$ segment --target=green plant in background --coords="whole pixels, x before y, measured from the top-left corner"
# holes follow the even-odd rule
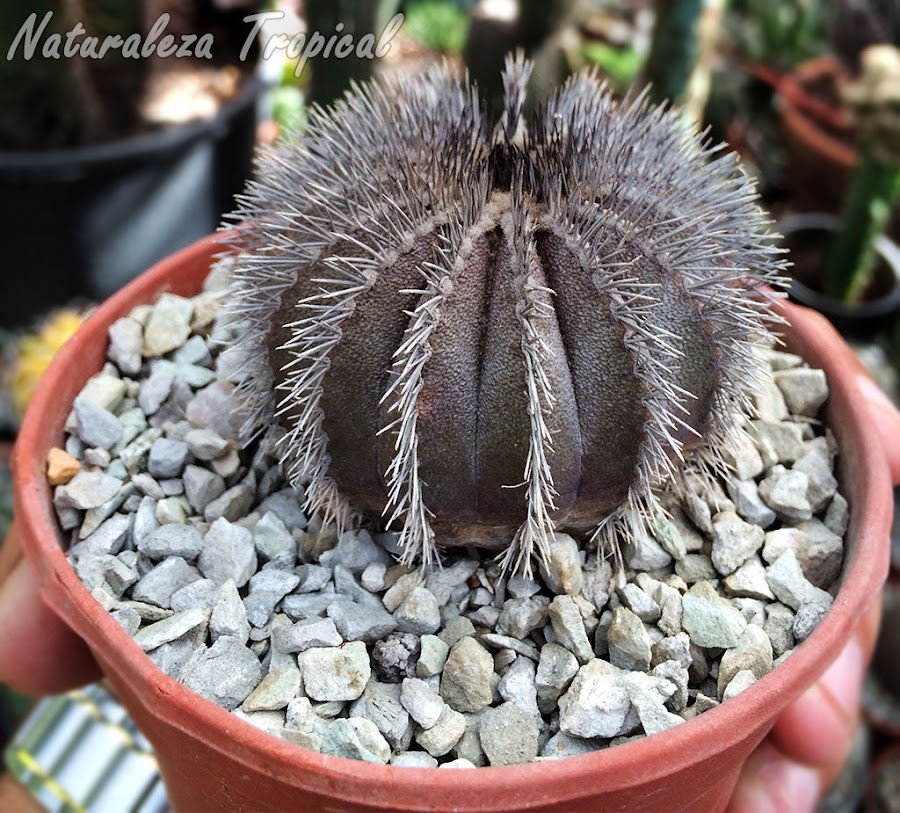
[[[478,544],[502,550],[503,564],[530,572],[532,556],[543,557],[557,528],[590,534],[613,551],[661,515],[659,489],[710,476],[738,436],[762,372],[758,349],[769,304],[759,285],[774,282],[783,265],[753,191],[733,156],[705,146],[681,125],[679,112],[649,107],[644,97],[618,103],[591,72],[573,76],[528,123],[522,115],[530,64],[509,60],[504,77],[507,99],[499,119],[485,112],[476,90],[445,68],[353,91],[328,111],[311,109],[306,134],[270,152],[235,219],[242,224],[229,308],[241,331],[222,362],[236,373],[247,438],[272,429],[289,479],[306,493],[307,509],[346,523],[355,509],[382,513],[400,528],[406,561],[435,562],[440,545]]]
[[[416,0],[404,6],[405,20],[405,32],[412,38],[421,44],[431,49],[442,53],[453,54],[461,53],[465,44],[468,28],[468,17],[466,6],[452,0]]]
[[[644,80],[650,83],[650,96],[656,102],[670,101],[679,103],[683,98],[698,56],[698,26],[705,4],[704,0],[661,0],[655,3],[656,17],[651,47],[645,67]]]
[[[744,59],[759,63],[778,71],[786,70],[825,51],[827,47],[826,33],[828,12],[828,5],[822,0],[785,0],[775,3],[765,0],[731,0],[726,20],[726,28],[731,49]]]
[[[875,247],[876,238],[883,233],[900,196],[900,50],[890,45],[875,45],[865,50],[861,57],[862,75],[847,91],[846,96],[855,118],[859,148],[859,159],[853,175],[841,219],[841,227],[830,245],[825,265],[825,287],[828,294],[849,303],[857,302],[863,297],[875,270],[877,258]]]

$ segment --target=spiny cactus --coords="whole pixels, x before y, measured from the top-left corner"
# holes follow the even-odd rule
[[[501,549],[503,565],[530,571],[532,555],[543,556],[556,529],[589,532],[614,551],[660,513],[658,490],[719,468],[761,373],[756,350],[770,302],[760,285],[774,280],[782,265],[751,187],[731,155],[699,143],[670,110],[649,107],[643,96],[619,103],[590,72],[573,77],[526,127],[521,115],[528,63],[510,59],[504,74],[506,105],[495,127],[481,108],[477,91],[446,67],[397,82],[356,88],[330,110],[312,110],[306,134],[267,153],[236,217],[243,221],[230,308],[246,324],[243,339],[230,351],[239,355],[248,435],[278,425],[277,447],[292,482],[304,485],[308,507],[346,523],[352,509],[380,512],[399,528],[406,559],[432,563],[441,545],[474,544]]]

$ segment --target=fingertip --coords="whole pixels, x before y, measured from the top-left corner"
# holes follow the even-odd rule
[[[875,422],[885,450],[893,482],[900,485],[900,414],[894,404],[868,374],[862,373],[858,376],[858,383],[861,391],[865,398],[871,414]]]
[[[815,809],[823,788],[821,775],[815,769],[792,760],[784,754],[770,741],[765,741],[748,759],[728,808],[728,813],[812,813]]]
[[[99,679],[100,671],[88,648],[40,598],[36,576],[23,560],[15,566],[0,589],[0,681],[23,694],[37,696],[59,693]]]

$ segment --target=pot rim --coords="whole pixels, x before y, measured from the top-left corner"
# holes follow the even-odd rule
[[[852,305],[813,289],[791,276],[789,294],[796,294],[803,303],[824,312],[857,319],[880,317],[900,309],[900,248],[887,234],[880,234],[874,239],[875,250],[893,274],[894,286],[889,292],[877,298]],[[840,225],[840,217],[829,213],[815,212],[789,214],[778,221],[777,228],[785,238],[789,235],[805,232],[836,232]]]
[[[66,559],[52,504],[52,494],[43,470],[45,450],[62,439],[62,425],[44,426],[43,416],[61,399],[59,382],[76,393],[94,369],[72,381],[84,349],[105,341],[107,325],[167,289],[187,293],[191,288],[192,268],[206,267],[235,233],[220,231],[167,258],[103,303],[61,350],[40,382],[22,426],[13,456],[17,524],[21,529],[25,554],[39,576],[40,592],[46,603],[94,647],[102,640],[113,649],[117,668],[130,679],[139,702],[151,713],[192,736],[210,726],[228,734],[209,745],[222,753],[251,755],[271,777],[289,779],[302,770],[308,788],[350,801],[366,799],[372,783],[390,787],[397,809],[415,810],[423,785],[454,802],[465,791],[461,806],[502,796],[505,809],[518,804],[523,809],[545,805],[533,784],[545,781],[577,792],[586,775],[604,776],[604,788],[626,787],[661,778],[736,747],[748,739],[748,728],[758,741],[770,728],[773,706],[784,707],[817,679],[850,636],[856,622],[874,601],[888,570],[888,536],[894,502],[870,497],[864,507],[854,503],[848,535],[855,539],[852,555],[845,560],[841,588],[832,607],[815,631],[779,666],[748,689],[714,709],[658,734],[589,754],[523,765],[481,768],[466,773],[463,782],[456,772],[422,768],[398,768],[319,754],[267,735],[210,701],[205,700],[159,670],[115,620],[89,594]],[[887,463],[879,438],[864,429],[869,417],[856,378],[852,354],[821,314],[781,301],[775,309],[786,318],[800,316],[793,329],[792,349],[810,352],[826,338],[835,345],[817,355],[831,366],[831,408],[839,414],[843,442],[858,449],[850,463],[856,495],[891,494]]]

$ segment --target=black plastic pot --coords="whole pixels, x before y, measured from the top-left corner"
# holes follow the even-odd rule
[[[0,326],[20,326],[50,308],[80,296],[101,300],[154,263],[217,228],[223,213],[233,208],[233,196],[241,190],[251,170],[257,123],[256,108],[263,86],[257,79],[249,79],[240,94],[213,119],[170,128],[139,137],[105,144],[32,153],[0,151]]]
[[[813,288],[792,277],[787,293],[791,299],[819,311],[847,338],[868,341],[894,324],[900,311],[900,248],[885,235],[876,240],[876,250],[889,274],[884,294],[850,306]],[[823,252],[839,222],[837,216],[821,213],[791,215],[778,223],[778,229],[784,235],[786,243],[804,233],[809,237],[818,234],[820,238],[820,246]]]

